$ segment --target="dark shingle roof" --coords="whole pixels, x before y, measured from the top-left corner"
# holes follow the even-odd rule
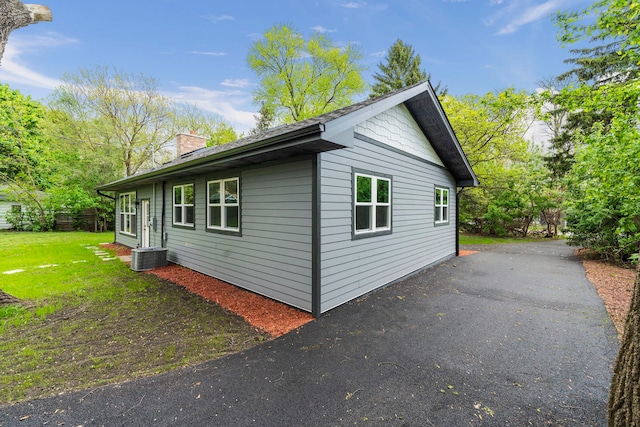
[[[210,170],[215,162],[231,167],[274,159],[274,155],[268,156],[269,151],[279,151],[279,158],[307,152],[319,152],[345,147],[340,144],[322,137],[326,125],[333,123],[352,114],[376,107],[385,109],[404,102],[444,163],[462,185],[477,185],[477,180],[465,157],[431,86],[427,81],[403,88],[378,97],[372,98],[311,118],[296,123],[278,126],[257,134],[248,136],[227,144],[200,149],[183,155],[152,170],[144,172],[101,186],[99,190],[116,190],[131,188],[137,184],[156,181],[161,177],[180,176],[182,167],[184,176],[189,169],[190,174],[205,170],[205,162]],[[254,161],[249,160],[250,153],[256,156]]]

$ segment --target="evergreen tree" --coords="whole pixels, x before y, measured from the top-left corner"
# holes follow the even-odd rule
[[[416,54],[411,45],[405,44],[402,40],[398,39],[390,48],[385,58],[387,64],[379,63],[378,66],[381,72],[373,75],[376,82],[372,88],[371,98],[385,94],[401,88],[413,85],[430,79],[431,75],[420,68],[421,64],[420,54]],[[440,95],[445,95],[448,90],[445,88],[441,90],[439,82],[434,89]]]

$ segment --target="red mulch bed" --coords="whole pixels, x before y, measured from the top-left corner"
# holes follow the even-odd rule
[[[113,251],[115,256],[130,256],[131,254],[131,248],[126,247],[119,244],[109,243],[103,243],[99,246]]]
[[[277,337],[287,333],[313,320],[312,315],[284,304],[226,283],[214,278],[178,265],[169,264],[169,266],[157,268],[147,272],[184,287],[190,291],[214,302],[232,312],[242,317],[251,325],[268,333],[273,337]],[[102,247],[114,251],[115,256],[124,256],[131,255],[131,249],[117,244],[101,244]]]
[[[466,256],[474,254],[479,253],[479,251],[471,250],[459,250],[459,256]]]
[[[242,317],[253,326],[265,331],[274,337],[283,335],[313,320],[312,315],[281,303],[223,282],[214,278],[177,265],[169,265],[169,266],[157,268],[148,272],[162,278],[170,281],[186,288],[190,291],[210,300]]]
[[[184,287],[190,291],[210,300],[242,317],[253,326],[262,330],[275,337],[285,334],[313,320],[310,314],[270,299],[223,282],[214,278],[177,265],[170,265],[166,267],[157,268],[147,272]],[[124,256],[131,255],[131,249],[118,244],[101,244],[104,248],[114,251],[115,256]],[[461,250],[460,256],[475,254],[479,251]]]

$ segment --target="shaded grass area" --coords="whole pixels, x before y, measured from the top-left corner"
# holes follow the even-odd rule
[[[0,404],[9,403],[97,385],[124,381],[200,362],[248,348],[268,338],[237,316],[178,286],[152,275],[135,273],[119,260],[103,261],[93,250],[100,242],[112,240],[113,234],[67,233],[0,233],[0,251],[9,255],[0,261],[1,289],[29,303],[26,307],[14,305],[0,307]],[[24,269],[25,271],[6,275],[1,272]]]

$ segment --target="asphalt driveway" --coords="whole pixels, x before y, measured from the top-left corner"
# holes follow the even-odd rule
[[[614,328],[597,293],[586,278],[581,263],[563,242],[552,241],[536,244],[485,246],[479,254],[452,259],[413,277],[338,308],[294,332],[238,354],[150,378],[0,408],[0,426],[80,425],[133,426],[169,425],[194,426],[322,426],[351,425],[446,426],[488,425],[503,426],[605,426],[608,388],[618,344]]]

